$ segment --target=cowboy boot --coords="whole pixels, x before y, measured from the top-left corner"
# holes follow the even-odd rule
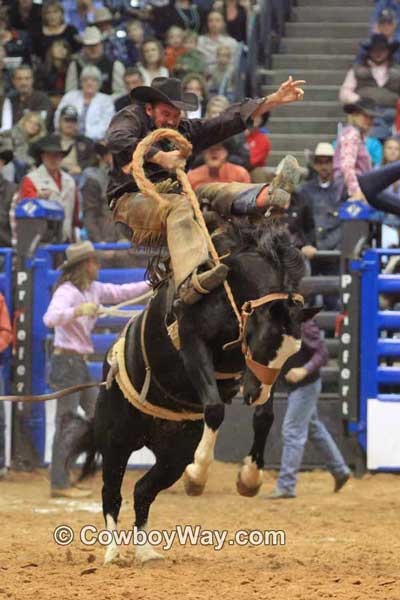
[[[287,208],[290,203],[290,199],[291,195],[299,184],[302,174],[302,170],[296,158],[291,155],[287,155],[278,165],[275,176],[269,185],[268,192],[267,207],[272,207]]]

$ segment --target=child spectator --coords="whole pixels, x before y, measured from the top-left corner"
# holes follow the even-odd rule
[[[250,163],[251,169],[260,168],[265,166],[271,149],[271,144],[266,127],[265,126],[269,117],[268,113],[262,117],[256,117],[253,121],[253,127],[245,132],[247,144],[250,152]]]
[[[156,38],[146,40],[142,45],[141,50],[141,62],[138,67],[143,79],[145,86],[150,86],[153,79],[157,77],[168,77],[169,73],[167,68],[163,66],[164,56],[163,48],[160,42]]]
[[[205,116],[207,106],[208,98],[208,92],[206,82],[204,78],[200,75],[193,73],[191,73],[182,79],[182,85],[184,92],[189,92],[193,93],[197,96],[199,101],[199,105],[197,111],[192,111],[187,113],[188,118],[200,118]]]
[[[176,26],[174,26],[169,28],[166,35],[166,46],[164,54],[164,64],[167,68],[170,73],[174,71],[176,64],[177,59],[185,53],[184,40],[184,30]]]
[[[175,77],[182,79],[190,73],[194,73],[202,75],[206,72],[206,66],[204,56],[202,52],[197,49],[198,35],[196,32],[189,30],[185,32],[183,44],[186,51],[177,59],[175,66],[174,73]]]
[[[145,33],[143,25],[140,21],[136,20],[130,20],[126,25],[127,36],[126,41],[127,51],[128,55],[129,65],[135,65],[140,59],[140,51],[142,44],[144,40],[144,33]]]
[[[233,58],[231,48],[227,46],[220,46],[217,48],[216,59],[216,64],[209,69],[209,74],[208,87],[210,94],[225,96],[231,103],[234,99],[235,73],[234,66],[232,62]]]

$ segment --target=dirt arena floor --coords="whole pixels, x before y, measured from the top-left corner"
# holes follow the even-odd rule
[[[207,491],[202,497],[190,498],[184,494],[182,481],[160,495],[153,508],[150,528],[173,529],[179,524],[199,525],[204,529],[228,529],[230,538],[237,529],[284,530],[286,545],[239,546],[226,544],[219,552],[208,546],[175,545],[165,554],[166,559],[141,565],[134,561],[132,547],[126,546],[121,550],[128,563],[102,567],[104,548],[99,545],[87,546],[76,540],[67,546],[57,546],[53,540],[53,532],[58,525],[70,525],[78,538],[80,529],[87,524],[103,529],[100,499],[101,479],[97,476],[93,483],[95,492],[92,498],[77,502],[50,498],[46,471],[31,474],[11,473],[7,481],[0,481],[1,544],[0,549],[0,599],[25,600],[148,600],[169,599],[198,600],[212,599],[246,600],[259,599],[278,600],[335,598],[350,600],[400,600],[400,477],[389,474],[367,475],[361,480],[351,480],[339,495],[333,495],[331,475],[323,472],[301,473],[296,500],[268,501],[261,496],[273,487],[276,473],[266,472],[266,482],[257,498],[241,498],[235,490],[236,466],[214,463]],[[132,520],[131,500],[133,483],[141,474],[137,471],[129,471],[124,481],[120,528],[130,528]]]

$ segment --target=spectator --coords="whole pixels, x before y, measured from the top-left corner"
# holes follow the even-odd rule
[[[152,9],[153,21],[153,26],[157,37],[163,38],[169,27],[176,26],[184,30],[192,30],[198,33],[203,29],[205,18],[205,13],[196,3],[189,0],[169,0],[165,6],[157,6],[153,5]]]
[[[247,22],[248,14],[250,11],[250,0],[226,0],[220,4],[222,4],[222,12],[226,22],[227,34],[238,41],[246,43],[247,39]]]
[[[103,7],[103,2],[100,0],[63,0],[63,4],[65,12],[65,19],[67,23],[75,27],[79,33],[83,33],[89,25],[93,25],[95,18],[95,10]]]
[[[71,50],[67,42],[63,40],[59,40],[53,42],[47,51],[46,58],[44,64],[39,64],[35,73],[35,80],[37,89],[48,93],[55,110],[65,92],[66,77],[69,64],[71,60]]]
[[[1,138],[9,140],[14,154],[15,178],[16,183],[19,183],[26,174],[30,168],[34,166],[35,162],[30,152],[30,148],[32,144],[38,141],[47,134],[45,124],[39,113],[28,110],[16,125],[10,130],[2,133]]]
[[[187,113],[188,118],[201,118],[205,116],[207,106],[208,98],[208,92],[206,82],[204,78],[200,74],[190,73],[182,79],[182,86],[185,93],[189,92],[194,93],[198,97],[199,103],[198,109]]]
[[[177,59],[174,71],[174,76],[181,79],[190,73],[194,74],[203,75],[206,71],[205,59],[203,53],[197,49],[198,35],[196,32],[189,30],[185,32],[183,46],[184,44],[185,52]]]
[[[127,43],[126,34],[125,30],[120,30],[116,31],[113,25],[113,15],[107,7],[95,9],[94,25],[100,30],[103,40],[104,52],[105,56],[113,61],[119,60],[125,66],[129,66],[131,58]]]
[[[47,129],[52,129],[53,107],[48,95],[44,92],[35,90],[33,86],[34,80],[32,68],[28,65],[23,64],[14,70],[12,81],[14,90],[9,96],[12,109],[12,123],[15,124],[21,119],[25,111],[29,110],[31,111],[40,112],[42,117],[46,123]]]
[[[66,253],[67,259],[60,267],[62,274],[58,282],[50,304],[43,318],[44,324],[48,327],[54,328],[54,345],[50,369],[50,385],[55,391],[75,385],[91,382],[86,356],[95,352],[90,335],[96,324],[96,317],[100,304],[113,304],[133,299],[149,290],[147,282],[119,285],[98,282],[99,264],[92,242],[86,241],[68,247]],[[85,490],[72,486],[66,460],[70,450],[81,434],[81,421],[77,414],[78,406],[82,406],[89,418],[94,414],[94,402],[84,393],[74,393],[57,401],[56,426],[52,452],[51,477],[51,496],[56,497],[79,498],[91,495],[91,490]]]
[[[250,183],[250,177],[247,171],[242,167],[228,162],[228,151],[224,144],[220,143],[209,148],[203,152],[204,160],[204,165],[189,171],[188,177],[193,189],[197,189],[200,185],[214,182],[227,183],[237,182],[240,183]]]
[[[12,328],[9,313],[5,299],[2,293],[0,293],[0,395],[4,395],[4,382],[2,362],[2,357],[4,352],[12,342],[13,336]],[[5,462],[5,413],[4,402],[0,402],[0,479],[3,479],[7,474],[7,470]]]
[[[64,10],[61,4],[56,0],[49,0],[44,5],[42,11],[42,30],[36,34],[33,40],[33,52],[40,60],[44,60],[49,49],[55,41],[63,41],[67,43],[73,53],[78,51],[81,45],[79,41],[79,37],[78,30],[72,25],[66,24],[64,18]]]
[[[393,12],[396,18],[398,27],[400,23],[400,2],[397,0],[378,0],[375,5],[371,18],[371,31],[374,32],[377,30],[378,21],[380,16],[384,10],[389,10]]]
[[[68,91],[60,102],[55,115],[55,127],[58,128],[60,115],[63,108],[68,105],[73,105],[77,110],[79,117],[79,130],[81,134],[96,141],[104,138],[110,121],[115,111],[113,101],[111,97],[99,91],[101,87],[102,78],[99,70],[96,66],[88,65],[82,69],[80,76],[81,89]]]
[[[140,21],[136,20],[130,20],[126,25],[127,36],[126,40],[126,44],[128,56],[129,65],[135,65],[140,59],[140,51],[142,44],[144,40],[144,29],[143,25]]]
[[[217,49],[217,61],[215,65],[209,69],[209,73],[210,77],[208,81],[208,86],[210,94],[214,94],[226,97],[231,103],[234,99],[235,83],[235,69],[232,60],[232,51],[230,47],[226,46],[219,46]]]
[[[384,9],[380,14],[375,29],[374,33],[382,34],[386,37],[389,43],[396,41],[400,42],[400,33],[398,30],[398,24],[395,12],[389,9]],[[367,54],[367,50],[365,50],[365,43],[361,43],[359,52],[357,56],[356,62],[362,63]],[[397,64],[400,60],[400,51],[398,50],[394,54],[394,59]]]
[[[271,150],[271,143],[268,136],[268,132],[265,126],[269,118],[269,114],[268,113],[262,117],[256,117],[253,121],[253,127],[245,131],[247,145],[249,149],[250,157],[250,166],[252,171],[259,168],[261,169],[266,165],[269,154]]]
[[[157,77],[168,77],[170,72],[163,66],[164,56],[162,45],[156,38],[146,40],[142,45],[141,50],[141,62],[138,67],[144,81],[144,85],[150,86],[153,79]]]
[[[10,25],[14,30],[28,32],[32,35],[41,30],[42,25],[41,18],[42,6],[38,3],[34,3],[33,0],[14,0],[11,2],[9,15]]]
[[[3,97],[7,95],[11,91],[12,87],[12,81],[10,71],[8,67],[6,53],[5,49],[0,43],[0,95]]]
[[[275,488],[266,498],[271,499],[295,498],[298,472],[301,465],[305,444],[309,438],[320,451],[325,459],[325,463],[334,480],[334,492],[338,492],[350,478],[350,471],[332,437],[318,416],[317,404],[321,390],[320,368],[327,363],[328,353],[322,341],[319,328],[315,320],[309,319],[301,325],[302,337],[302,345],[299,351],[286,362],[281,375],[289,389],[287,408],[282,428],[283,447],[279,477]]]
[[[315,257],[317,250],[339,250],[341,241],[341,224],[339,216],[340,205],[345,199],[343,179],[333,180],[333,159],[335,151],[332,145],[328,143],[319,143],[314,152],[312,166],[317,175],[305,183],[298,192],[298,196],[311,211],[314,222],[313,226],[315,242],[302,248],[302,252],[311,263],[311,271],[314,276],[320,275],[329,276],[339,275],[339,262],[319,261]],[[327,310],[339,310],[337,297],[324,295],[324,305]]]
[[[137,87],[144,85],[143,77],[140,71],[135,67],[128,67],[125,72],[124,76],[124,80],[125,86],[127,93],[119,98],[115,102],[115,111],[117,112],[123,108],[131,104],[130,92]]]
[[[400,94],[400,66],[393,63],[393,55],[399,48],[399,42],[389,42],[383,34],[374,34],[364,47],[367,52],[366,58],[363,64],[356,64],[348,72],[341,88],[339,96],[342,103],[347,104],[358,101],[361,97],[370,98],[375,102],[378,108],[382,108],[382,114],[376,124],[379,129],[374,136],[383,139],[390,135],[395,117],[396,104]]]
[[[19,31],[12,28],[9,23],[8,13],[6,8],[0,6],[0,43],[4,48],[7,58],[9,64],[12,61],[14,68],[24,62],[30,63],[30,45],[28,33],[25,31]]]
[[[79,114],[75,107],[71,105],[65,105],[60,112],[58,128],[62,149],[69,152],[62,160],[61,167],[71,175],[75,177],[80,176],[83,170],[91,164],[93,159],[94,145],[91,139],[79,133]]]
[[[232,56],[235,57],[238,49],[238,44],[236,40],[226,34],[226,25],[223,17],[220,12],[213,10],[208,14],[207,21],[207,30],[205,34],[199,36],[198,43],[198,48],[204,55],[207,66],[209,69],[215,65],[217,61],[217,48],[220,46],[225,46],[230,48],[232,52]]]
[[[400,218],[393,215],[386,215],[382,222],[384,226],[382,229],[382,247],[390,247],[386,240],[397,239],[397,243],[396,246],[398,246],[398,234],[400,226]],[[382,164],[383,166],[392,164],[400,161],[400,140],[397,138],[387,138],[383,147],[383,157]],[[397,197],[400,204],[400,177],[399,180],[395,181],[388,189]]]
[[[242,166],[248,171],[250,167],[250,157],[245,135],[243,132],[232,137],[225,141],[225,145],[229,153],[228,161],[232,163]],[[227,109],[230,105],[229,101],[223,96],[215,96],[208,101],[205,118],[211,118],[217,116]],[[195,159],[194,165],[198,166]]]
[[[357,102],[344,106],[344,110],[348,115],[348,124],[341,131],[337,139],[334,158],[334,180],[343,177],[346,188],[346,192],[350,201],[357,200],[367,202],[379,210],[391,213],[400,216],[400,205],[397,197],[387,187],[399,179],[400,173],[400,166],[398,162],[381,167],[372,171],[372,163],[365,144],[365,138],[372,125],[374,117],[378,114],[374,102],[369,99],[361,99]]]
[[[118,60],[113,61],[105,55],[104,50],[101,33],[98,28],[93,26],[86,29],[82,39],[83,48],[70,63],[67,73],[66,82],[66,92],[79,89],[79,79],[82,71],[85,66],[92,65],[98,68],[101,74],[101,79],[100,92],[117,96],[122,95],[125,91],[123,77],[125,69],[122,63]]]
[[[166,46],[164,56],[164,64],[167,68],[171,74],[174,70],[176,65],[176,61],[185,53],[184,40],[184,30],[177,26],[173,26],[168,29],[166,36]]]
[[[96,143],[95,150],[98,160],[97,165],[86,168],[83,174],[83,178],[81,184],[81,190],[83,217],[83,223],[89,238],[93,243],[108,242],[116,242],[119,238],[106,197],[106,192],[109,179],[109,170],[112,166],[112,156],[105,145],[100,143]]]
[[[12,205],[16,202],[18,194],[18,186],[5,178],[2,172],[5,165],[9,163],[13,160],[13,154],[11,142],[10,140],[2,137],[0,137],[0,246],[5,247],[11,247],[11,235],[10,214]],[[2,426],[0,416],[0,431]],[[0,464],[1,462],[1,451],[0,453]]]
[[[20,199],[29,198],[40,198],[58,201],[64,210],[63,233],[63,242],[70,241],[74,238],[73,226],[77,223],[78,198],[76,186],[73,178],[61,169],[61,163],[63,159],[67,154],[69,150],[63,150],[61,143],[60,136],[56,134],[51,134],[42,139],[31,147],[31,152],[39,166],[28,174],[22,181],[20,192]]]

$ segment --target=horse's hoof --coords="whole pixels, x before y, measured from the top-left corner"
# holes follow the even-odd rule
[[[261,483],[254,487],[250,487],[244,484],[239,473],[236,482],[236,487],[238,492],[241,496],[248,497],[253,497],[257,495],[261,487],[262,483]]]
[[[165,556],[162,554],[156,551],[150,546],[136,546],[135,551],[136,558],[140,563],[144,564],[150,561],[159,560],[165,560]]]
[[[106,550],[105,556],[103,564],[105,566],[112,564],[117,564],[121,559],[118,548],[112,547],[108,547]]]
[[[188,496],[199,496],[203,493],[205,488],[205,484],[200,484],[191,479],[189,475],[185,472],[183,478],[183,482],[185,491]]]

